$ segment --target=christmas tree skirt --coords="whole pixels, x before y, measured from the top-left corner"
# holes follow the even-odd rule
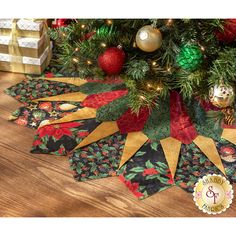
[[[186,105],[177,91],[173,91],[166,100],[160,101],[159,107],[151,110],[142,107],[138,113],[133,113],[127,104],[128,91],[121,79],[115,79],[97,80],[59,77],[45,78],[31,78],[9,88],[5,92],[22,103],[21,107],[11,115],[10,120],[16,123],[37,130],[33,141],[31,153],[44,153],[58,155],[67,155],[75,180],[83,181],[112,176],[117,176],[130,190],[136,196],[141,199],[176,185],[189,192],[193,192],[194,185],[199,178],[207,174],[216,174],[225,175],[230,182],[236,182],[236,125],[228,126],[222,125],[222,115],[220,111],[206,102],[194,99]]]

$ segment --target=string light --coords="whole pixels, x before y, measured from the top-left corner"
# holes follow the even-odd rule
[[[108,46],[104,43],[101,43],[102,48],[103,47],[104,47]]]
[[[88,60],[87,59],[87,64],[90,65],[94,64],[91,62],[93,61]]]
[[[72,62],[78,63],[79,60],[76,58],[71,59],[74,61]]]
[[[108,19],[107,21],[106,19],[106,24],[111,25],[113,24],[113,21]]]
[[[78,46],[76,49],[75,47],[75,51],[79,51],[79,50]]]
[[[205,51],[205,47],[203,46],[198,42],[197,41],[198,46],[199,46],[201,51]]]
[[[171,67],[168,67],[167,70],[169,73],[171,71]]]
[[[64,33],[61,34],[65,37],[67,35]]]
[[[203,51],[205,51],[205,48],[202,46],[199,48]]]
[[[158,92],[162,90],[162,87],[161,86],[157,86],[156,90],[158,91]]]
[[[152,64],[154,66],[157,64],[156,61],[153,61]]]
[[[169,26],[173,25],[173,20],[172,19],[168,19],[167,24],[165,25]]]
[[[83,25],[82,23],[81,28],[84,29],[85,27],[84,23]]]
[[[142,100],[146,100],[146,98],[142,95],[141,95],[138,97]]]

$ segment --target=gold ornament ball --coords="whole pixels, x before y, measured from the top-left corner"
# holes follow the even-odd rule
[[[136,43],[138,47],[139,48],[144,51],[147,52],[152,52],[156,50],[161,47],[162,43],[162,36],[161,32],[157,29],[152,27],[151,25],[147,25],[139,29],[139,30],[136,35]]]
[[[216,85],[211,88],[209,92],[209,98],[212,104],[220,108],[224,108],[228,107],[232,105],[234,101],[235,95],[234,91],[232,86],[221,83],[220,85]]]

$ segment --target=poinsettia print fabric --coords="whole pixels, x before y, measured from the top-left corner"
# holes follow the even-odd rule
[[[140,199],[145,198],[155,193],[166,189],[174,185],[174,181],[172,177],[168,166],[160,143],[151,143],[149,140],[133,157],[130,161],[121,168],[119,172],[119,178],[129,189],[134,195]]]
[[[23,81],[5,90],[6,91],[4,92],[13,97],[19,101],[25,104],[30,102],[35,99],[53,96],[79,91],[79,87],[71,84],[67,84],[65,83],[46,80],[42,79],[30,78],[28,79]]]
[[[35,129],[43,122],[59,119],[71,113],[76,111],[81,108],[80,104],[79,103],[55,102],[40,102],[36,103],[30,102],[27,106],[23,106],[19,108],[14,112],[12,114],[10,118],[10,120],[16,123],[16,124],[24,126]]]
[[[89,119],[87,120],[77,121],[58,124],[53,125],[49,125],[38,128],[36,135],[34,138],[33,146],[31,152],[34,153],[47,154],[62,155],[66,155],[76,147],[84,138],[88,136],[88,134],[96,128],[100,123],[93,119]]]
[[[88,180],[100,178],[112,176],[116,176],[118,167],[119,166],[120,158],[122,154],[125,142],[126,135],[122,135],[117,133],[109,137],[105,138],[86,147],[81,148],[76,150],[70,155],[69,160],[72,169],[74,174],[74,178],[79,181],[83,181]]]

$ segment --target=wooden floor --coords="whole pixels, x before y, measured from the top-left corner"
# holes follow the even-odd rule
[[[25,77],[23,75],[0,72],[0,180],[0,216],[30,216],[34,217],[49,216],[76,216],[85,217],[92,216],[97,217],[150,216],[154,217],[165,216],[208,216],[198,210],[193,201],[192,195],[177,187],[175,187],[154,195],[142,201],[136,199],[130,191],[115,177],[85,182],[75,182],[69,170],[69,164],[66,157],[60,157],[49,155],[34,155],[29,152],[35,131],[28,128],[22,127],[7,121],[8,116],[20,105],[16,100],[4,94],[3,90],[20,81]],[[236,197],[230,208],[219,216],[236,216]],[[234,185],[234,190],[236,193],[236,185]]]

